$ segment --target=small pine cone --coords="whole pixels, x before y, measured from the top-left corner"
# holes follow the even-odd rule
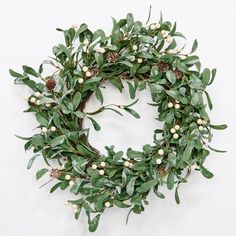
[[[114,63],[118,60],[119,56],[119,54],[115,52],[108,52],[107,55],[107,59],[109,63]]]
[[[50,175],[50,177],[58,179],[61,175],[61,171],[57,169],[52,169]]]
[[[163,165],[159,167],[158,170],[158,171],[161,177],[162,175],[162,177],[166,175],[167,175],[168,171],[167,169],[166,171],[166,167],[167,166]]]
[[[169,64],[165,62],[161,61],[158,65],[159,70],[162,72],[167,72],[169,69]]]
[[[173,70],[173,72],[175,75],[177,79],[182,79],[184,75],[185,74],[181,71],[177,69]]]
[[[52,78],[48,80],[47,79],[46,86],[48,90],[53,90],[56,86],[56,81]]]
[[[95,67],[90,68],[89,71],[91,74],[91,76],[96,76],[99,72],[99,68],[95,66]]]

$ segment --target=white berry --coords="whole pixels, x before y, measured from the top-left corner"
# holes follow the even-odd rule
[[[162,160],[161,159],[157,159],[156,162],[157,166],[158,165],[162,163]]]
[[[161,30],[161,34],[164,36],[166,33],[166,31],[165,30]]]
[[[91,76],[91,72],[89,71],[88,71],[85,73],[86,77],[90,77]]]
[[[169,49],[168,52],[170,54],[174,54],[175,52],[175,50],[171,49]]]
[[[46,103],[45,106],[49,108],[50,106],[51,108],[51,104],[50,103]]]
[[[170,43],[172,41],[172,37],[168,36],[165,41],[168,43]]]
[[[179,130],[180,128],[180,126],[178,125],[176,125],[174,126],[175,130]]]
[[[69,181],[69,186],[72,186],[76,183],[72,180]]]
[[[36,99],[37,98],[34,97],[30,98],[30,102],[33,103],[37,102],[36,101]]]
[[[203,131],[204,129],[204,127],[203,126],[199,126],[199,131]]]
[[[156,23],[155,28],[158,29],[162,26],[158,23]]]
[[[104,170],[99,170],[99,175],[104,175],[105,174]]]
[[[47,133],[48,129],[46,127],[42,127],[42,131],[43,133]]]
[[[177,48],[175,49],[177,53],[178,51],[178,53],[182,51],[182,49],[180,48]]]
[[[77,208],[75,209],[73,209],[73,210],[75,214],[79,212],[79,209]]]
[[[111,206],[110,202],[105,202],[105,207],[108,208]]]
[[[133,47],[132,47],[134,51],[137,51],[138,50],[138,46],[137,45],[133,45]]]
[[[97,50],[97,52],[102,53],[102,54],[105,53],[106,50],[103,48],[99,47]]]
[[[71,204],[69,201],[65,201],[65,205],[68,206]]]
[[[41,93],[40,92],[36,92],[35,95],[36,97],[40,97],[41,95]]]
[[[35,103],[36,105],[40,105],[40,100],[37,100]]]
[[[66,180],[70,180],[71,178],[71,176],[67,174],[65,177]]]
[[[74,204],[72,206],[73,209],[78,209],[78,205]]]
[[[86,38],[83,42],[83,44],[87,46],[88,44],[89,46],[89,40],[87,39]]]
[[[72,28],[77,29],[78,28],[78,24],[76,23],[75,22],[72,26]]]
[[[53,126],[49,129],[53,132],[57,131],[56,130],[56,127],[54,126]]]
[[[155,24],[151,24],[150,27],[151,30],[155,30],[156,28]]]
[[[175,100],[175,103],[179,104],[181,102],[179,100]]]
[[[159,149],[158,152],[158,154],[162,156],[163,154],[164,156],[164,150],[163,149]]]
[[[81,84],[85,81],[84,80],[83,78],[79,78],[78,82]]]
[[[129,161],[125,161],[124,164],[124,166],[129,167],[130,162]]]
[[[198,126],[199,125],[202,125],[203,124],[203,120],[199,118],[197,121]]]
[[[137,61],[140,65],[143,61],[143,59],[142,58],[138,58]]]
[[[82,68],[83,72],[87,72],[88,71],[88,67],[86,66],[85,66]]]
[[[180,138],[179,137],[179,136],[176,132],[174,135],[173,133],[173,138],[176,139]]]
[[[168,108],[171,108],[175,105],[171,102],[168,103]]]
[[[130,61],[135,61],[135,56],[130,56]]]
[[[95,164],[93,164],[92,167],[92,169],[95,169],[93,170],[97,169],[97,165]]]
[[[206,121],[204,120],[202,120],[202,124],[205,125],[206,125]]]
[[[180,104],[175,104],[175,109],[180,109]]]
[[[127,167],[132,168],[133,167],[133,163],[129,163],[129,166]]]
[[[176,129],[175,128],[171,128],[170,132],[173,134],[176,133]]]
[[[106,165],[106,163],[105,162],[101,162],[100,165],[101,167],[105,167]]]

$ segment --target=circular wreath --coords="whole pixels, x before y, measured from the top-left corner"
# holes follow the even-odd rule
[[[37,71],[28,66],[23,66],[23,74],[10,70],[10,74],[15,78],[15,83],[27,85],[35,92],[28,99],[29,108],[24,112],[33,112],[39,124],[38,128],[39,132],[28,138],[19,137],[27,141],[25,145],[25,150],[32,149],[35,154],[29,161],[28,168],[32,166],[35,159],[41,154],[49,168],[40,169],[36,174],[37,179],[41,178],[45,173],[49,173],[52,180],[56,180],[56,184],[51,189],[51,193],[58,188],[63,190],[68,189],[79,198],[65,202],[74,209],[76,220],[83,208],[88,215],[89,231],[95,231],[101,215],[106,208],[115,206],[123,208],[130,208],[130,212],[140,214],[144,209],[144,205],[148,203],[146,199],[151,190],[160,198],[165,198],[164,194],[159,191],[160,186],[166,185],[169,190],[175,188],[175,201],[179,203],[178,189],[180,184],[186,182],[192,170],[200,171],[206,178],[210,178],[214,175],[203,166],[210,149],[215,151],[224,152],[211,148],[208,143],[213,139],[211,129],[224,129],[227,125],[212,125],[206,110],[204,95],[211,110],[212,105],[209,95],[206,91],[206,87],[212,83],[215,77],[216,69],[211,71],[207,68],[202,71],[198,56],[192,55],[199,45],[195,39],[190,53],[183,53],[184,47],[177,47],[176,37],[185,37],[180,33],[176,31],[176,25],[162,19],[157,23],[143,25],[140,21],[134,21],[133,15],[129,13],[126,18],[118,21],[113,18],[113,28],[109,37],[100,29],[94,32],[90,31],[85,23],[78,27],[75,25],[67,30],[56,29],[64,33],[65,43],[53,47],[54,56],[42,63]],[[91,95],[95,94],[100,103],[103,104],[102,90],[105,83],[111,83],[122,93],[123,83],[127,83],[131,99],[135,99],[137,91],[150,89],[153,104],[157,109],[157,120],[163,122],[163,129],[156,129],[153,134],[154,139],[153,144],[147,144],[143,146],[143,151],[137,151],[129,148],[126,153],[114,150],[114,146],[106,147],[107,154],[102,154],[88,143],[89,129],[83,126],[83,119],[89,119],[96,130],[100,130],[100,126],[92,116],[107,109],[122,115],[121,111],[128,112],[136,118],[140,117],[138,113],[131,108],[138,100],[126,105],[115,104],[103,105],[96,111],[89,113],[84,112],[84,108]],[[54,73],[47,76],[43,75],[43,67],[46,63],[56,69]]]

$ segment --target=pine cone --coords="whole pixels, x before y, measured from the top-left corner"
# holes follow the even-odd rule
[[[158,65],[159,70],[162,72],[167,72],[169,69],[169,64],[165,62],[161,61]]]
[[[61,175],[61,171],[57,169],[52,169],[50,175],[50,177],[58,179]]]
[[[50,79],[46,82],[46,86],[48,90],[53,90],[56,86],[56,81],[55,80],[51,78],[52,79]]]
[[[168,174],[168,170],[166,170],[166,165],[163,165],[159,167],[158,171],[161,177],[162,176],[163,177]]]
[[[182,79],[184,75],[185,74],[181,71],[177,69],[173,70],[173,72],[175,75],[177,79]]]
[[[96,76],[99,72],[99,68],[95,66],[95,67],[90,68],[89,70],[91,74],[91,76]]]
[[[109,63],[114,63],[118,60],[119,56],[119,54],[115,52],[108,52],[107,55],[107,59]]]

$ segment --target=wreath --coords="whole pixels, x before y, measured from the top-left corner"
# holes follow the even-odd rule
[[[92,32],[86,24],[76,25],[66,30],[56,29],[64,34],[65,43],[53,47],[53,56],[43,62],[37,70],[25,65],[21,74],[10,69],[10,73],[15,79],[15,83],[28,86],[33,92],[31,96],[27,98],[29,107],[25,112],[33,112],[38,122],[37,132],[31,137],[18,137],[26,140],[24,148],[28,150],[32,149],[35,155],[29,160],[28,170],[39,155],[43,158],[48,167],[39,170],[36,174],[37,180],[47,173],[51,176],[50,181],[57,181],[51,189],[51,193],[59,188],[63,190],[67,189],[77,197],[73,200],[68,200],[65,204],[72,207],[76,219],[78,219],[81,211],[85,211],[88,217],[89,231],[95,231],[102,213],[108,208],[115,206],[122,208],[130,208],[128,215],[132,212],[138,214],[144,211],[144,205],[148,204],[147,197],[150,191],[154,192],[156,196],[162,199],[166,196],[160,192],[160,187],[166,185],[169,190],[175,189],[175,201],[180,204],[178,192],[180,184],[186,183],[192,169],[200,172],[207,178],[212,178],[213,174],[203,166],[211,150],[219,152],[225,152],[212,148],[209,144],[212,138],[212,129],[225,129],[227,125],[212,125],[206,110],[208,106],[212,110],[212,102],[205,88],[213,83],[216,73],[216,69],[211,70],[207,68],[202,70],[198,55],[193,55],[199,43],[195,39],[190,53],[183,53],[184,47],[177,47],[177,39],[186,37],[176,30],[176,23],[172,24],[161,17],[158,23],[149,24],[150,14],[147,22],[144,26],[140,21],[135,21],[133,16],[130,12],[126,18],[118,21],[113,19],[113,26],[111,34],[107,36],[102,29]],[[89,119],[92,123],[95,130],[99,131],[101,127],[94,118],[95,114],[108,110],[122,116],[126,112],[137,118],[141,116],[131,107],[139,101],[135,98],[137,92],[149,88],[152,100],[149,105],[156,106],[157,114],[156,120],[163,122],[163,129],[154,130],[153,143],[144,145],[142,152],[128,148],[127,153],[115,150],[114,146],[106,146],[107,153],[102,154],[89,143],[89,129],[83,126],[84,119]],[[122,92],[124,83],[128,84],[130,98],[135,100],[129,104],[119,104],[103,105],[103,98],[102,91],[108,82]],[[93,112],[84,112],[85,104],[93,93],[101,104],[100,108]],[[45,65],[50,65],[55,69],[52,74],[44,73]]]

